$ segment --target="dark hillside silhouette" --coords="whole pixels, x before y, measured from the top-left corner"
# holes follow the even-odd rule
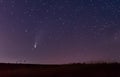
[[[109,63],[111,64],[103,63],[98,64],[100,63],[96,64],[73,64],[57,65],[36,65],[32,64],[34,65],[30,64],[0,64],[0,77],[120,77],[120,64],[116,63]]]

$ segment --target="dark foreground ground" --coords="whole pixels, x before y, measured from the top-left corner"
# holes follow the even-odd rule
[[[120,77],[120,64],[116,63],[107,64],[103,63],[104,64],[76,64],[60,65],[38,65],[22,64],[0,64],[0,77]]]

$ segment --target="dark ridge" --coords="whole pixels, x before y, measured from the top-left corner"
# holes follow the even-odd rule
[[[120,64],[118,63],[96,63],[92,64],[91,62],[91,64],[79,63],[66,64],[56,65],[52,64],[54,65],[44,64],[46,65],[42,64],[23,64],[7,63],[1,63],[0,66],[0,77],[120,77]]]

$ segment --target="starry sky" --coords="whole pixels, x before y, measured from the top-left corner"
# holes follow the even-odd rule
[[[120,62],[120,0],[0,0],[0,62],[15,63],[13,62],[24,63],[33,63],[48,64],[52,64],[80,62],[99,62],[103,61],[110,62]]]

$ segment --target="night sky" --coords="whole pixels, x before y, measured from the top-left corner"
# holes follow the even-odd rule
[[[32,63],[49,64],[64,63],[85,62],[99,62],[103,61],[112,62],[116,62],[114,61],[120,62],[120,0],[0,0],[0,62],[14,63],[18,62],[19,63]]]

